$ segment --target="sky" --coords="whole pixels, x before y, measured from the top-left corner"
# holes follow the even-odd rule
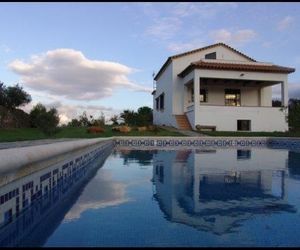
[[[300,98],[300,47],[300,3],[240,3],[210,2],[138,3],[73,3],[0,3],[0,79],[7,87],[18,83],[32,96],[32,102],[22,108],[28,113],[35,104],[40,102],[48,107],[55,107],[59,111],[61,123],[65,123],[85,112],[97,118],[103,113],[107,119],[125,109],[137,110],[141,106],[152,106],[153,72],[157,72],[169,56],[219,42],[223,42],[258,61],[269,62],[279,65],[296,68],[296,72],[289,75],[289,97]],[[274,97],[278,96],[280,89],[276,87],[273,92]]]

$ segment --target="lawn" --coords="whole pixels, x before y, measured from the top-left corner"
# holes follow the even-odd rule
[[[105,132],[97,134],[91,134],[87,133],[87,128],[60,128],[59,132],[52,136],[48,136],[39,130],[34,128],[29,128],[7,129],[0,129],[0,142],[7,142],[28,140],[47,139],[73,138],[95,138],[100,137],[123,136],[185,136],[178,132],[174,132],[165,130],[160,128],[157,132],[147,131],[140,132],[138,131],[133,131],[126,133],[116,132],[111,130],[112,126],[105,126]]]
[[[211,136],[221,136],[244,137],[300,137],[300,131],[290,132],[237,132],[219,131],[211,131],[203,132],[202,130],[201,134],[205,134]]]

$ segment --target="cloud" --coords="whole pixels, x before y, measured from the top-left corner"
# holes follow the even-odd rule
[[[122,64],[115,62],[95,60],[91,60],[85,57],[81,51],[70,49],[55,49],[39,55],[32,56],[30,62],[26,63],[20,60],[16,60],[10,63],[9,67],[12,71],[21,76],[21,80],[23,84],[37,91],[45,91],[51,94],[65,97],[70,99],[81,100],[98,100],[102,98],[112,96],[115,90],[119,88],[124,88],[135,91],[147,92],[151,92],[151,88],[139,85],[129,80],[128,76],[135,71],[134,69]]]
[[[254,31],[250,29],[244,29],[238,30],[234,32],[230,31],[226,29],[221,29],[213,31],[210,33],[210,37],[216,42],[220,42],[229,43],[238,44],[242,45],[247,43],[253,40],[257,35],[258,34]]]
[[[197,15],[202,18],[210,18],[215,16],[219,11],[224,10],[224,7],[232,7],[234,8],[238,5],[235,3],[201,3],[191,3],[184,2],[180,3],[177,3],[174,7],[172,11],[173,14],[180,17],[187,17]]]
[[[290,16],[287,16],[281,20],[277,25],[277,29],[280,31],[284,31],[285,30],[293,23],[294,19],[294,18]]]
[[[172,38],[180,29],[182,23],[180,19],[175,17],[166,17],[164,18],[156,19],[153,25],[152,25],[146,29],[145,34],[146,35],[151,37],[155,39],[163,40],[167,40]]]
[[[185,42],[173,42],[168,45],[167,49],[174,53],[178,53],[190,50],[199,48],[204,46],[205,43],[203,41],[197,40],[192,40],[194,41],[183,43]]]
[[[85,188],[83,192],[76,203],[72,208],[66,215],[64,219],[67,222],[80,218],[82,213],[90,209],[99,209],[107,207],[120,205],[120,204],[129,202],[132,200],[126,196],[126,192],[127,184],[113,180],[113,177],[111,171],[106,169],[100,169],[95,177]]]
[[[2,44],[1,46],[0,44],[0,50],[6,53],[8,53],[12,52],[12,49],[8,46],[6,44]]]

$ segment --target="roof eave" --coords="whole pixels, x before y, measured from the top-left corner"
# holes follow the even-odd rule
[[[180,73],[176,76],[183,78],[187,75],[193,70],[196,69],[215,70],[233,71],[237,71],[254,72],[270,73],[274,73],[289,74],[295,72],[295,68],[287,68],[280,70],[272,70],[254,69],[237,69],[215,68],[211,68],[203,66],[195,65],[196,64],[191,64]]]

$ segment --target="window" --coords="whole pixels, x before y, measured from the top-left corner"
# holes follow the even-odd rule
[[[241,106],[241,100],[240,89],[225,89],[225,105],[228,106]]]
[[[237,130],[240,131],[250,131],[251,129],[251,120],[237,120]]]
[[[238,160],[249,159],[251,158],[251,150],[237,150],[237,158]]]
[[[163,93],[158,97],[156,99],[156,110],[163,110],[164,108],[164,93]]]
[[[164,93],[160,95],[160,109],[164,109]]]
[[[216,52],[213,52],[205,55],[205,59],[216,59]]]
[[[207,90],[205,89],[200,89],[200,102],[207,102]]]

